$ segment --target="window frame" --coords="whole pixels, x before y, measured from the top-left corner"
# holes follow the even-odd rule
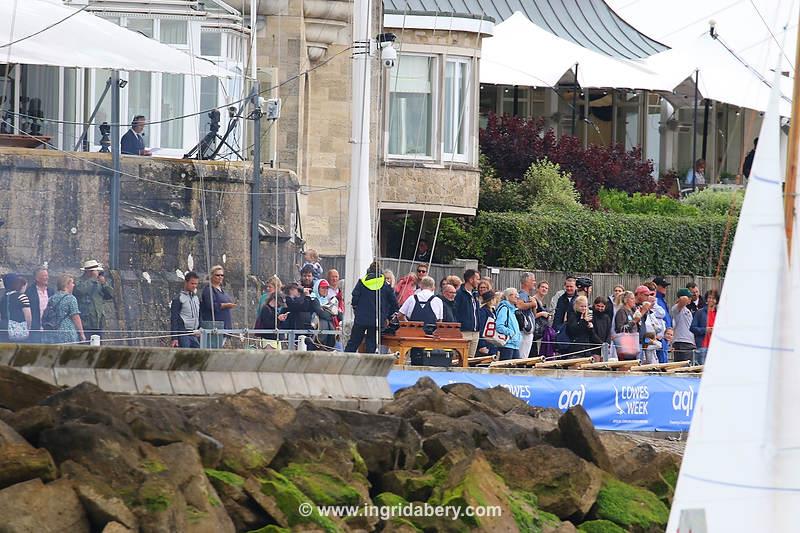
[[[472,149],[470,141],[472,129],[474,106],[474,87],[475,83],[473,66],[474,62],[473,58],[467,56],[445,55],[443,62],[443,69],[441,87],[442,108],[441,113],[440,151],[443,164],[458,163],[469,163],[471,159]],[[463,99],[460,103],[463,107],[464,111],[460,124],[456,120],[455,129],[463,142],[464,153],[451,152],[445,144],[445,127],[448,119],[458,118],[461,109],[453,109],[453,116],[445,117],[447,107],[445,103],[448,97],[446,89],[447,68],[450,63],[458,65],[466,65],[466,72],[464,77],[465,87]]]

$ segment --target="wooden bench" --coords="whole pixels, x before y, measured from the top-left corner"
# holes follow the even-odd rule
[[[405,366],[408,352],[413,348],[453,350],[459,353],[459,359],[453,363],[464,367],[468,367],[468,353],[469,341],[463,338],[459,323],[437,323],[437,328],[433,335],[426,335],[423,329],[424,322],[401,321],[397,331],[393,334],[382,335],[381,344],[385,346],[391,351],[397,351],[399,355],[396,364]]]
[[[689,366],[671,369],[666,371],[668,373],[702,373],[705,365],[697,365],[695,366]]]
[[[495,355],[484,355],[482,356],[468,358],[468,365],[471,366],[483,365],[484,364],[489,364],[495,360]]]
[[[590,363],[594,361],[593,357],[583,357],[585,358],[566,359],[554,360],[541,362],[534,365],[535,368],[568,368],[577,367],[581,365]]]
[[[515,367],[519,366],[526,367],[533,366],[544,361],[544,357],[539,356],[530,358],[505,360],[492,362],[489,366],[491,368],[502,368]]]
[[[646,372],[650,371],[661,372],[668,372],[674,369],[676,369],[690,366],[690,361],[676,361],[678,362],[658,363],[654,364],[642,365],[632,368],[631,367],[631,371]]]
[[[636,369],[640,364],[638,360],[625,360],[621,361],[607,361],[593,362],[580,365],[580,370],[613,370],[617,371],[622,370],[626,371]]]

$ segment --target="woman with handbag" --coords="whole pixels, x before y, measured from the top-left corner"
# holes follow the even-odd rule
[[[642,314],[639,310],[635,309],[636,303],[636,298],[632,292],[626,290],[621,297],[622,307],[617,311],[614,321],[614,343],[618,357],[625,360],[634,359],[638,358],[640,345],[639,338],[639,330]]]
[[[9,342],[16,343],[25,341],[29,338],[32,319],[29,299],[25,292],[27,285],[27,281],[23,276],[13,275],[7,282],[7,291],[0,303],[0,312],[4,324],[6,324],[6,329]]]

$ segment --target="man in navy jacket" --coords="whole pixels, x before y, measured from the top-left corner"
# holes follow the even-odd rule
[[[396,297],[393,289],[386,281],[377,262],[373,262],[368,269],[365,276],[359,280],[352,292],[351,304],[354,309],[354,319],[350,337],[345,348],[345,352],[356,353],[363,340],[365,343],[367,353],[376,353],[380,332],[387,320],[399,309]]]
[[[131,155],[136,155],[149,156],[153,154],[145,148],[143,137],[143,132],[146,122],[145,116],[140,115],[136,115],[133,120],[130,129],[123,136],[120,141],[122,154]]]
[[[479,321],[478,317],[480,306],[477,291],[477,286],[480,280],[480,275],[476,270],[469,269],[464,272],[464,282],[458,290],[455,301],[456,314],[456,318],[461,324],[460,328],[465,339],[469,340],[468,353],[468,357],[473,357],[477,350],[479,338],[481,333],[478,331]]]

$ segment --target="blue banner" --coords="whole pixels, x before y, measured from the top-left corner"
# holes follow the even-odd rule
[[[591,377],[587,376],[555,378],[530,375],[521,375],[434,371],[391,370],[388,377],[392,392],[413,385],[420,377],[429,376],[440,386],[455,383],[469,383],[479,388],[504,387],[517,397],[533,406],[557,408],[563,410],[578,404],[583,405],[598,429],[630,431],[688,431],[700,384],[700,377],[687,377],[623,374],[618,377]]]

